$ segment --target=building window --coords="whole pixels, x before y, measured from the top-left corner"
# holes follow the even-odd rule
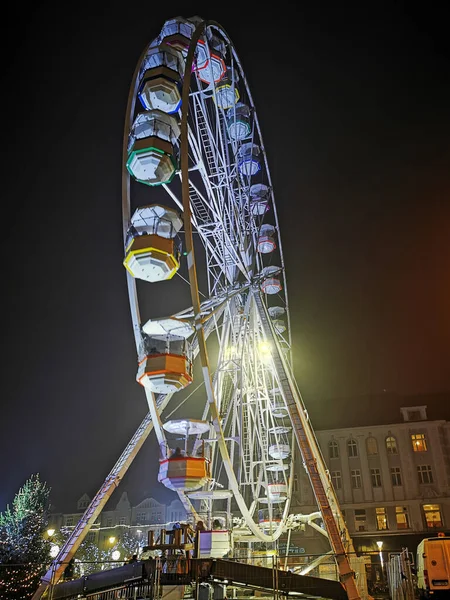
[[[418,421],[422,420],[421,410],[408,410],[407,414],[408,418],[408,421]]]
[[[87,536],[87,541],[91,543],[95,543],[95,532],[89,532]]]
[[[411,434],[411,440],[414,452],[423,452],[427,451],[427,447],[425,438],[425,434]]]
[[[357,457],[358,455],[358,451],[357,442],[353,439],[349,439],[347,442],[347,446],[348,456],[351,457]]]
[[[366,439],[366,444],[367,454],[372,456],[378,454],[378,446],[376,438],[371,436]]]
[[[376,468],[372,469],[371,470],[371,477],[372,487],[381,487],[381,474],[380,469]]]
[[[72,516],[67,516],[65,525],[69,527],[75,526],[74,525],[74,517]]]
[[[397,446],[396,438],[392,436],[388,436],[385,441],[386,445],[386,449],[388,454],[396,454],[398,453]]]
[[[125,516],[121,516],[118,521],[118,525],[125,525],[126,523],[126,518]]]
[[[354,469],[356,470],[351,470],[351,475],[352,487],[356,489],[362,487],[361,473],[359,469]]]
[[[366,510],[364,509],[355,509],[354,513],[355,515],[355,527],[356,531],[365,531],[366,529]]]
[[[329,444],[329,458],[338,458],[339,456],[339,450],[338,443],[335,441],[330,441]]]
[[[375,508],[376,512],[377,530],[381,531],[382,530],[387,530],[388,528],[386,510],[386,509],[382,507],[380,508]]]
[[[409,519],[407,509],[406,507],[396,506],[396,519],[397,529],[408,529],[409,527]]]
[[[136,517],[138,525],[139,524],[146,524],[147,513],[145,512],[139,512],[141,513],[137,513],[137,517]]]
[[[430,465],[418,465],[417,468],[419,483],[420,484],[429,484],[433,483],[433,479],[432,470]]]
[[[331,478],[333,486],[336,490],[337,490],[341,489],[342,485],[342,481],[341,472],[339,471],[334,471],[332,472],[331,473]]]
[[[389,470],[391,471],[391,479],[393,487],[402,486],[402,482],[401,473],[400,467],[393,467]]]
[[[113,523],[113,521],[112,517],[107,517],[106,522],[106,527],[112,527]]]
[[[443,526],[440,509],[439,505],[432,504],[423,505],[423,509],[427,528],[440,528]]]

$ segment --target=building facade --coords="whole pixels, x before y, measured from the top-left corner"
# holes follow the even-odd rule
[[[179,499],[175,499],[168,505],[162,504],[152,498],[147,498],[134,507],[130,503],[127,492],[123,492],[117,504],[113,509],[103,510],[87,535],[87,540],[102,549],[108,548],[110,544],[109,540],[113,538],[119,539],[125,534],[131,534],[137,541],[140,546],[147,545],[148,530],[159,530],[163,524],[172,524],[178,521],[186,521],[188,517],[184,508]],[[77,510],[72,513],[51,513],[49,520],[49,526],[57,531],[63,529],[69,530],[77,525],[92,500],[87,494],[83,494],[77,503]]]
[[[450,422],[443,420],[427,420],[427,406],[402,407],[399,422],[389,424],[322,430],[316,432],[316,436],[351,537],[356,551],[366,553],[383,551],[387,553],[407,548],[414,552],[420,539],[450,530]],[[290,512],[308,513],[317,509],[306,472],[301,468],[297,473]],[[316,532],[304,530],[303,538],[296,536],[296,543],[301,545],[305,552],[313,554],[318,550]]]

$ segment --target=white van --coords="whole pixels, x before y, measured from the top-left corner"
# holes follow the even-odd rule
[[[437,537],[427,538],[421,541],[417,548],[417,559],[416,563],[417,575],[417,586],[420,599],[443,598],[450,599],[450,537],[440,534]]]

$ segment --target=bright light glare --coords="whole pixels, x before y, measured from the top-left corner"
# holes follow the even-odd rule
[[[112,556],[111,554],[113,560],[119,560],[120,558],[120,551],[116,550],[112,552]]]
[[[51,537],[54,535],[55,531],[55,529],[53,528],[49,528],[47,531],[48,536]]]
[[[112,544],[115,542],[116,538],[114,536],[110,536],[112,537],[109,537],[109,543]]]
[[[271,359],[271,347],[270,343],[266,341],[263,341],[259,343],[258,348],[260,356],[260,359],[265,363],[269,363]]]
[[[259,347],[259,351],[264,355],[270,354],[271,347],[269,343],[270,342],[263,341],[265,342],[260,342]]]
[[[59,552],[60,548],[57,544],[52,544],[51,548],[50,549],[50,556],[53,558],[57,557]]]

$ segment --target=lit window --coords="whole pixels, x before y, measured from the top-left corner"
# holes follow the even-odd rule
[[[368,437],[366,440],[366,444],[367,454],[370,455],[377,455],[378,453],[378,446],[377,441],[375,437]]]
[[[396,487],[398,486],[402,486],[402,480],[400,467],[393,467],[390,469],[391,473],[391,477],[392,485]]]
[[[417,468],[419,483],[420,484],[429,484],[433,483],[433,479],[432,470],[430,465],[418,465]]]
[[[331,477],[332,483],[335,489],[337,490],[341,489],[342,485],[341,471],[334,471],[332,472],[331,473]]]
[[[356,531],[365,531],[366,527],[366,510],[364,509],[355,509],[354,513],[355,515],[355,527]]]
[[[427,451],[427,447],[425,438],[425,434],[411,434],[411,439],[414,452],[422,452]]]
[[[372,487],[381,487],[381,474],[380,469],[376,468],[372,469],[371,470],[371,477]]]
[[[358,455],[358,451],[357,442],[353,439],[349,439],[347,443],[347,449],[349,458],[350,457],[357,457]]]
[[[356,469],[355,470],[351,470],[351,475],[352,487],[356,489],[362,487],[362,483],[361,474],[360,470]]]
[[[392,436],[388,436],[385,441],[386,445],[386,449],[388,454],[396,454],[398,453],[397,446],[396,438]]]
[[[387,520],[386,509],[382,507],[383,508],[376,508],[376,512],[377,530],[387,530],[388,528]]]
[[[440,528],[443,526],[440,509],[439,505],[432,504],[423,505],[423,509],[427,528]]]
[[[396,519],[397,529],[408,529],[409,527],[409,519],[407,509],[406,507],[397,506],[396,509]]]
[[[329,458],[338,458],[339,456],[339,450],[338,443],[335,441],[330,441],[329,444]]]

